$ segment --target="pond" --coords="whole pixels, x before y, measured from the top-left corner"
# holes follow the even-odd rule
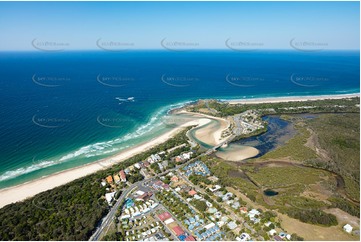
[[[267,189],[262,192],[267,196],[275,196],[279,194],[278,192],[270,189]]]

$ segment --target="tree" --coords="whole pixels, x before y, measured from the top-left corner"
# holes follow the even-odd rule
[[[193,203],[194,205],[198,210],[202,212],[202,211],[206,211],[207,210],[207,206],[205,202],[203,201],[197,200]]]

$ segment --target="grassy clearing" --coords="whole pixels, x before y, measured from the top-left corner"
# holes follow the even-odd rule
[[[312,191],[311,185],[322,182],[326,179],[330,179],[329,175],[327,172],[310,168],[306,168],[293,166],[284,166],[282,167],[263,167],[255,171],[248,171],[247,175],[264,189],[273,189],[279,192],[278,195],[271,198],[274,203],[271,207],[277,208],[283,211],[290,207],[301,209],[320,208],[326,205],[321,201],[307,197],[301,196],[302,193],[306,191]]]
[[[219,159],[213,159],[206,162],[212,173],[220,179],[221,185],[231,187],[240,191],[248,196],[251,200],[255,200],[258,193],[258,188],[253,183],[242,177],[242,174],[236,166],[225,162]]]
[[[344,178],[347,192],[349,196],[358,201],[360,197],[360,150],[360,118],[359,114],[324,114],[318,118],[311,120],[307,123],[312,130],[317,134],[319,144],[322,149],[326,150],[331,159],[326,168],[339,174]]]
[[[269,152],[260,158],[260,159],[264,160],[268,159],[287,158],[289,158],[293,160],[302,162],[303,161],[317,158],[317,156],[315,152],[311,149],[309,147],[305,146],[306,143],[308,138],[310,137],[310,133],[304,126],[300,125],[295,125],[295,127],[298,131],[298,133],[294,137],[287,141],[285,145],[278,148],[270,152]]]

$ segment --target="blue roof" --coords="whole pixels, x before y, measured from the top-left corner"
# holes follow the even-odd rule
[[[182,241],[184,241],[186,238],[186,236],[182,234],[183,235],[179,235],[178,238]]]

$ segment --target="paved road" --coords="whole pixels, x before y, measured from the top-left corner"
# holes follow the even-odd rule
[[[142,180],[131,185],[128,189],[124,191],[118,199],[116,203],[111,209],[107,215],[103,218],[101,224],[90,238],[89,240],[91,241],[95,241],[99,240],[100,236],[105,228],[109,227],[110,223],[112,222],[113,218],[115,215],[118,208],[122,203],[124,198],[135,188],[141,183],[145,182],[147,180]]]
[[[108,228],[107,231],[119,207],[122,203],[123,199],[126,198],[129,193],[135,188],[139,185],[146,182],[161,176],[169,172],[174,171],[185,165],[192,162],[201,156],[205,155],[203,154],[200,155],[191,159],[185,163],[181,165],[179,165],[172,169],[170,169],[158,174],[154,177],[151,177],[135,183],[133,184],[121,194],[116,203],[111,209],[109,213],[101,220],[101,224],[97,228],[93,235],[91,236],[89,240],[92,241],[98,241],[100,237],[104,230],[104,229]],[[230,141],[235,137],[231,136],[224,141],[206,152],[206,154],[212,153],[218,148],[224,144]]]

